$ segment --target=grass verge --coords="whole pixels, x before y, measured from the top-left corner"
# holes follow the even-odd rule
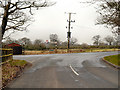
[[[104,57],[105,60],[115,65],[120,66],[120,54],[116,55],[113,55]]]
[[[102,52],[115,51],[120,51],[120,49],[116,49],[118,48],[114,49],[70,49],[68,53],[67,50],[68,49],[59,49],[51,51],[49,50],[41,50],[37,51],[33,50],[29,51],[26,50],[22,53],[25,55],[31,55],[44,54],[58,54],[71,53],[77,53],[90,52]]]
[[[6,63],[2,65],[2,86],[3,88],[12,80],[17,77],[18,77],[25,67],[25,66],[29,65],[27,64],[29,63],[23,60],[11,60],[11,61]]]

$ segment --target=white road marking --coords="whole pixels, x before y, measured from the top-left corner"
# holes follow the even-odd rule
[[[75,74],[78,76],[80,75],[73,69],[71,65],[69,65],[71,69],[74,73]]]
[[[32,63],[35,62],[33,61],[35,60],[31,61],[28,62]]]

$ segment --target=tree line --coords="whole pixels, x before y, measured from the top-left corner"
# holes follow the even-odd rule
[[[31,39],[26,37],[16,40],[10,38],[6,39],[3,43],[3,47],[7,45],[7,44],[16,43],[21,45],[27,50],[41,50],[50,49],[54,49],[59,47],[60,48],[67,48],[67,41],[63,42],[60,40],[57,34],[51,34],[50,33],[49,40],[44,41],[40,39],[36,39],[33,41],[29,40]],[[72,39],[71,37],[71,41],[70,45],[72,46],[76,44],[77,43],[77,39],[73,37]]]
[[[97,45],[97,46],[101,45],[99,46],[103,45],[107,45],[111,46],[112,45],[116,46],[120,45],[120,39],[118,37],[114,37],[109,35],[102,39],[101,40],[101,36],[99,35],[95,35],[95,37],[94,35],[92,39],[93,41],[93,45]]]
[[[8,44],[15,43],[19,44],[26,50],[40,50],[55,49],[67,49],[68,42],[66,41],[61,41],[59,38],[57,34],[50,34],[49,36],[49,40],[44,41],[40,39],[36,39],[33,41],[32,41],[28,38],[26,37],[16,40],[9,38],[8,39],[4,41],[3,46]],[[117,49],[120,43],[119,40],[118,40],[115,38],[111,36],[107,36],[102,39],[101,40],[101,36],[100,35],[96,35],[92,37],[93,43],[93,45],[90,45],[86,43],[78,44],[77,41],[78,43],[78,39],[74,37],[73,36],[70,40],[70,48],[73,49],[82,49],[97,48],[114,48],[116,47]]]

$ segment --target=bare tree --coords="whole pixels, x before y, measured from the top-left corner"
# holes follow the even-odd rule
[[[89,45],[87,43],[83,43],[82,42],[81,47],[85,49],[86,47],[87,49]]]
[[[42,43],[42,40],[38,39],[37,38],[34,42],[33,47],[34,45],[34,49],[39,50],[44,47],[45,47],[44,43]]]
[[[41,45],[42,41],[43,40],[37,39],[34,41],[34,45]]]
[[[107,45],[105,42],[101,41],[99,43],[100,46],[103,46]]]
[[[94,41],[93,44],[98,45],[99,45],[100,39],[100,35],[96,35],[91,39]]]
[[[84,2],[79,2],[82,3],[83,3],[90,6],[91,5],[95,5],[95,8],[98,10],[95,12],[98,12],[99,16],[98,16],[96,24],[100,24],[104,25],[108,28],[112,28],[111,29],[114,34],[120,35],[120,17],[119,19],[120,15],[120,0],[90,0],[92,1],[89,0]]]
[[[45,0],[0,0],[0,18],[2,19],[0,19],[2,22],[1,21],[0,31],[1,41],[6,31],[12,30],[12,33],[16,31],[17,29],[17,31],[21,31],[26,30],[29,24],[28,25],[28,21],[29,21],[32,19],[28,17],[31,15],[33,15],[32,10],[33,9],[38,9],[40,7],[47,7],[52,5],[56,3],[49,3]],[[29,15],[28,16],[27,11],[29,11]]]
[[[65,42],[62,42],[62,46],[67,46],[68,42],[67,41],[63,41]]]
[[[27,46],[33,43],[31,41],[29,38],[25,37],[20,39],[19,38],[19,42],[20,42],[25,46]]]
[[[106,26],[107,27],[113,28],[112,29],[113,31],[112,32],[118,35],[120,35],[120,1],[118,0],[101,0],[101,3],[99,0],[100,4],[99,2],[99,8],[98,6],[97,11],[100,15],[100,17],[98,17],[97,22],[97,24],[102,24]]]
[[[114,45],[116,45],[120,46],[120,35],[116,36],[114,38]]]
[[[77,38],[72,37],[70,41],[71,44],[73,45],[78,41]]]
[[[58,35],[56,34],[50,34],[50,43],[54,45],[58,45],[59,43]]]
[[[112,36],[108,36],[104,38],[106,42],[110,45],[112,45],[113,41],[114,43],[114,38]]]

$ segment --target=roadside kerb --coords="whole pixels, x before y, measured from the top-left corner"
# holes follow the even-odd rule
[[[120,69],[120,66],[118,66],[114,64],[111,63],[103,58],[102,59],[103,61],[115,68]]]

